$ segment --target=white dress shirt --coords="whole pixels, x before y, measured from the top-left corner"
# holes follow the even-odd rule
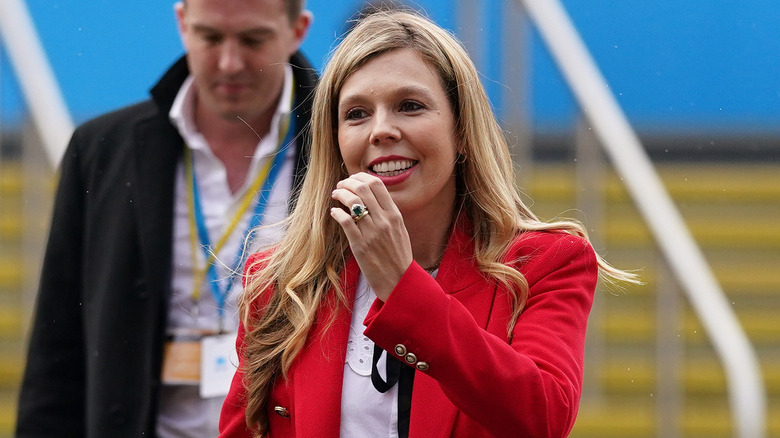
[[[272,159],[278,147],[280,119],[291,111],[292,83],[292,69],[287,65],[284,87],[268,135],[259,140],[244,184],[235,194],[230,192],[225,165],[215,156],[194,122],[194,90],[191,77],[185,81],[174,102],[169,115],[191,152],[205,225],[212,244],[216,244],[239,210],[240,201],[268,160]],[[206,278],[200,285],[200,297],[195,310],[192,298],[194,277],[190,233],[188,196],[191,186],[187,180],[183,161],[177,168],[174,206],[172,279],[167,331],[169,335],[191,334],[204,331],[216,331],[220,326],[219,307]],[[164,385],[161,389],[157,431],[158,437],[214,437],[218,435],[218,423],[223,397],[200,398],[198,385]],[[217,256],[217,278],[229,281],[234,267],[239,273],[232,278],[233,284],[226,299],[222,328],[234,333],[238,326],[237,299],[242,291],[241,276],[242,266],[231,266],[241,250],[254,205],[250,204]],[[294,168],[295,148],[289,147],[261,221],[262,226],[279,223],[287,216]],[[281,225],[256,230],[250,252],[279,240],[284,232]],[[203,270],[206,262],[202,248],[196,250],[198,269]]]

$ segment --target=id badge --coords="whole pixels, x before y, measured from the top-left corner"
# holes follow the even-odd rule
[[[200,398],[209,398],[227,395],[238,364],[238,357],[235,346],[237,333],[207,336],[201,340],[200,356]]]
[[[166,384],[185,385],[197,385],[200,381],[201,339],[190,339],[173,340],[166,342],[164,349],[164,356],[162,374],[162,382]]]

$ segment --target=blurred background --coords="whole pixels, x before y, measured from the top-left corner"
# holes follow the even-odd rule
[[[561,74],[539,16],[531,12],[532,0],[420,0],[413,4],[461,38],[478,66],[496,112],[512,146],[522,188],[534,210],[543,218],[572,217],[585,222],[598,252],[619,268],[638,269],[645,284],[623,290],[602,286],[597,293],[588,334],[585,389],[574,437],[730,437],[748,433],[737,413],[753,411],[765,436],[780,436],[780,156],[780,3],[772,0],[638,0],[560,1],[598,71],[606,83],[583,83],[580,89],[605,96],[622,117],[609,119],[610,106],[589,105],[585,95],[571,92],[573,79],[590,77],[588,63],[571,65],[568,77]],[[57,175],[51,145],[66,146],[70,127],[111,109],[145,99],[149,88],[182,51],[175,25],[172,0],[39,0],[15,1],[26,8],[54,80],[50,90],[39,64],[27,71],[12,51],[18,20],[9,20],[11,0],[0,4],[0,355],[0,436],[11,436],[28,330]],[[302,49],[319,69],[350,18],[365,2],[307,0],[316,20]],[[631,150],[634,141],[652,165],[649,180],[634,178],[647,172],[642,160],[617,165],[616,151]],[[733,380],[745,370],[727,359],[757,361],[759,373],[742,381]],[[35,112],[25,81],[50,92]],[[715,334],[732,325],[739,330],[730,345]],[[672,222],[653,221],[666,212],[664,199],[673,207]],[[577,59],[576,45],[558,52],[563,59]],[[756,402],[737,403],[741,389]],[[675,234],[675,218],[681,219],[683,235]],[[690,235],[696,244],[677,246]],[[56,116],[60,104],[67,124]],[[641,191],[658,183],[659,191]],[[553,32],[563,29],[548,21]]]

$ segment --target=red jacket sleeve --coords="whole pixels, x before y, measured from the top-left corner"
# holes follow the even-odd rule
[[[387,351],[394,351],[395,345],[402,344],[429,368],[423,372],[437,381],[449,400],[463,413],[497,436],[565,437],[573,427],[581,395],[584,347],[587,318],[591,307],[598,271],[594,251],[584,239],[562,233],[527,233],[520,236],[510,249],[507,260],[518,260],[513,264],[524,274],[530,289],[528,301],[514,329],[512,342],[508,342],[506,331],[510,308],[507,293],[500,285],[491,310],[487,327],[479,326],[469,307],[460,301],[459,294],[449,294],[424,270],[414,262],[406,272],[385,303],[377,300],[366,318],[366,335]],[[496,285],[485,283],[485,293],[492,293]]]

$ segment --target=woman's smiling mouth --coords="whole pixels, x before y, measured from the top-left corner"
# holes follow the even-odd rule
[[[380,176],[389,177],[396,176],[417,164],[417,162],[412,160],[392,160],[390,161],[386,161],[370,166],[370,170],[374,173]]]

